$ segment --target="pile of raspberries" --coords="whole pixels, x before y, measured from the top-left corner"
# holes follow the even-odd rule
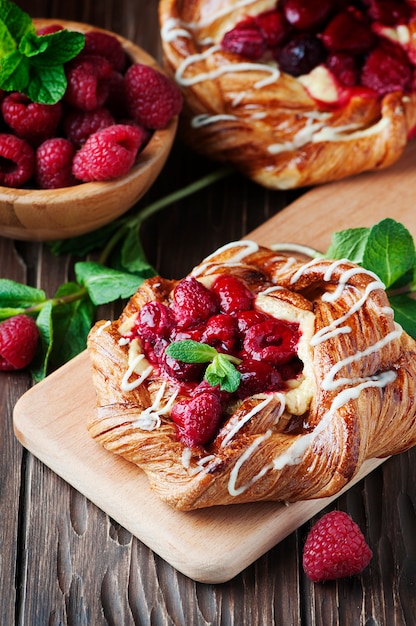
[[[67,87],[63,100],[51,105],[35,103],[21,93],[0,91],[1,118],[0,125],[0,185],[18,188],[54,189],[72,186],[84,182],[110,180],[125,175],[133,166],[139,153],[143,150],[155,130],[165,128],[173,117],[179,114],[182,107],[182,96],[176,85],[163,74],[150,66],[130,62],[119,40],[109,33],[95,30],[86,33],[84,49],[76,57],[65,65]],[[53,25],[38,31],[39,36],[63,29],[61,25]]]

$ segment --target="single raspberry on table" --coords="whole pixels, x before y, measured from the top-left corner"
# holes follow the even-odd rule
[[[34,358],[39,338],[39,332],[35,321],[27,315],[20,314],[7,319],[0,323],[0,370],[7,371],[22,369],[28,366]]]
[[[81,54],[89,54],[103,56],[109,61],[114,69],[120,72],[124,71],[126,64],[126,54],[119,40],[113,35],[97,30],[89,31],[85,34],[85,44]]]
[[[64,96],[64,100],[75,107],[85,111],[90,111],[103,106],[109,94],[109,80],[113,70],[110,62],[104,57],[97,55],[80,55],[68,64],[66,72],[67,80],[67,88]]]
[[[172,118],[180,113],[183,101],[181,93],[177,86],[166,76],[152,67],[138,63],[129,67],[124,76],[127,106],[130,115],[141,124],[152,129],[161,129],[166,127]]]
[[[33,175],[35,168],[35,154],[34,150],[28,142],[11,134],[5,133],[0,133],[0,184],[9,187],[22,187]]]
[[[33,102],[23,94],[16,92],[10,92],[3,100],[1,107],[4,120],[16,135],[21,138],[26,140],[35,145],[46,139],[54,136],[57,130],[62,114],[62,106],[61,102],[49,105]]]
[[[63,126],[66,138],[77,147],[83,145],[90,135],[111,125],[115,124],[115,120],[108,109],[104,107],[101,107],[92,111],[83,111],[78,109],[74,109],[67,112],[63,120]]]
[[[124,175],[129,172],[135,161],[138,152],[143,142],[143,133],[140,128],[132,125],[114,124],[91,135],[76,154],[73,161],[73,173],[76,178],[84,182],[110,180]]]
[[[35,179],[40,189],[53,189],[67,187],[77,184],[77,181],[72,173],[72,164],[76,149],[74,145],[66,139],[57,137],[45,141],[37,148],[35,158]]]
[[[372,557],[372,553],[358,525],[343,511],[333,511],[323,516],[311,529],[305,542],[303,554],[303,568],[308,577],[315,582],[330,580],[351,576],[360,573],[369,563]]]

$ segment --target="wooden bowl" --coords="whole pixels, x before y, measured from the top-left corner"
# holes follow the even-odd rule
[[[174,118],[165,129],[155,131],[147,145],[139,155],[136,163],[127,175],[110,181],[81,183],[75,186],[51,190],[23,189],[0,187],[0,236],[27,241],[44,241],[69,238],[90,232],[112,221],[130,209],[148,190],[162,169],[170,152],[176,133],[178,118]],[[131,60],[155,67],[158,71],[163,71],[151,56],[130,41],[112,33],[119,39]],[[42,20],[38,19],[33,21],[38,28],[56,22],[68,29],[84,32],[88,30],[103,30],[85,24],[62,20]]]

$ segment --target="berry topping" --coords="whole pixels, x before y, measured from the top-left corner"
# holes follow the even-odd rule
[[[148,341],[153,341],[159,337],[166,339],[170,336],[175,324],[175,320],[171,309],[162,303],[157,301],[150,301],[143,306],[139,313],[136,325],[136,331],[139,336]]]
[[[405,54],[399,46],[385,42],[376,48],[368,55],[361,72],[361,82],[364,86],[372,89],[381,95],[396,91],[402,91],[407,92],[411,89],[413,72],[409,62]]]
[[[356,575],[362,571],[369,563],[372,557],[372,551],[368,546],[358,525],[345,513],[341,511],[332,511],[321,518],[311,529],[305,543],[303,555],[303,565],[305,573],[314,582],[329,580]]]
[[[214,292],[208,289],[200,282],[193,277],[188,277],[178,283],[174,290],[174,294],[173,311],[179,327],[183,329],[200,324],[208,320],[211,316],[216,314],[219,309],[218,297]]]
[[[89,137],[85,143],[76,154],[73,161],[73,173],[75,177],[85,182],[92,181],[105,181],[125,175],[132,167],[143,141],[143,133],[140,128],[131,125],[115,124],[95,133]]]
[[[252,308],[253,299],[253,295],[243,282],[234,276],[226,274],[222,274],[216,278],[212,286],[212,291],[218,295],[221,312],[234,314],[240,311],[248,310]]]
[[[127,106],[130,115],[141,124],[152,129],[164,128],[173,117],[179,114],[182,107],[182,96],[177,86],[163,74],[151,67],[140,64],[135,64],[128,69],[125,75],[125,83]]]
[[[298,325],[294,323],[288,323],[278,320],[273,319],[253,325],[249,328],[245,336],[244,343],[244,350],[251,358],[267,362],[273,365],[286,363],[296,355],[297,345],[299,340]]]
[[[298,76],[309,73],[315,67],[325,60],[325,53],[324,48],[320,40],[314,34],[305,33],[296,35],[285,45],[280,50],[277,54],[277,58],[280,68],[284,71],[294,76]]]
[[[330,0],[310,0],[306,3],[301,0],[286,0],[283,10],[286,21],[298,30],[307,31],[313,31],[322,24],[333,8],[333,2]]]
[[[254,19],[250,19],[241,23],[235,28],[225,34],[221,44],[224,50],[236,54],[242,55],[251,60],[257,60],[261,58],[265,51],[266,45],[264,37]]]
[[[222,409],[220,397],[215,388],[211,388],[211,391],[202,391],[189,400],[176,403],[173,408],[171,416],[178,429],[178,438],[188,447],[200,446],[205,445],[211,441],[217,432],[220,422],[222,413]]]
[[[77,182],[72,173],[72,164],[76,149],[74,145],[69,141],[60,137],[46,140],[37,148],[35,158],[35,176],[38,187],[46,189],[53,189],[71,186]]]
[[[224,352],[226,353],[232,351],[235,346],[237,338],[237,331],[236,318],[231,315],[223,314],[219,314],[211,317],[206,324],[205,330],[202,336],[202,341],[216,348],[220,352]]]
[[[4,120],[17,136],[26,140],[35,145],[48,138],[54,136],[61,118],[62,110],[62,106],[60,102],[53,105],[46,105],[33,102],[24,95],[17,92],[12,92],[4,98],[2,105],[2,112]]]
[[[75,107],[85,111],[91,111],[103,106],[109,94],[109,79],[113,70],[112,66],[106,58],[96,55],[82,55],[69,64],[67,72],[67,87],[64,98],[68,103]]]
[[[416,3],[388,0],[369,0],[352,2],[342,1],[335,3],[328,0],[286,0],[276,3],[276,7],[244,19],[223,35],[221,44],[224,49],[254,61],[267,63],[274,58],[283,72],[295,77],[303,76],[301,81],[309,96],[315,99],[319,105],[326,102],[332,106],[344,106],[354,94],[360,93],[377,98],[397,90],[410,94],[416,83],[415,71],[416,59],[413,46],[409,40],[416,15]],[[363,87],[363,91],[357,92],[357,87]]]
[[[275,391],[284,388],[283,380],[281,375],[278,370],[266,362],[252,359],[245,359],[237,368],[241,376],[240,383],[236,393],[238,397],[242,399],[255,394],[270,391]]]
[[[33,359],[36,351],[39,336],[39,332],[35,321],[30,317],[23,314],[19,314],[0,323],[0,370],[6,371],[22,369],[28,366]]]
[[[5,186],[12,187],[21,187],[30,179],[34,172],[35,168],[35,154],[33,149],[28,142],[13,135],[9,134],[0,134],[0,183]]]

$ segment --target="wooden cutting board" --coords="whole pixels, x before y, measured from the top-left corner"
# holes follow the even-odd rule
[[[277,503],[264,503],[218,507],[190,512],[178,512],[161,502],[150,490],[145,475],[133,465],[103,449],[90,438],[85,427],[88,416],[94,411],[95,397],[90,377],[88,354],[84,352],[24,394],[15,406],[14,415],[15,434],[21,443],[38,458],[178,570],[195,580],[208,583],[219,583],[228,581],[336,498],[295,503],[288,506]],[[416,192],[416,142],[406,152],[397,164],[384,172],[361,175],[348,180],[322,186],[307,193],[289,207],[247,236],[261,243],[290,242],[303,243],[324,251],[329,244],[332,232],[352,227],[369,226],[388,216],[402,222],[416,238],[416,213],[414,207]],[[371,460],[364,465],[354,484],[380,464],[381,460]]]

